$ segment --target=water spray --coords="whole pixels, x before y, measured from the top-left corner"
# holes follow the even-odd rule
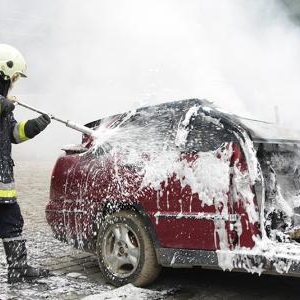
[[[16,104],[17,104],[28,109],[41,114],[45,114],[49,115],[50,118],[54,120],[64,124],[68,127],[75,130],[87,135],[91,136],[95,136],[95,131],[85,126],[74,122],[69,120],[66,121],[56,117],[53,115],[36,108],[29,105],[21,102],[17,100],[13,99],[12,101]]]

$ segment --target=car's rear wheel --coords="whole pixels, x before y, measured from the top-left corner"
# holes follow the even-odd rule
[[[159,274],[161,268],[158,263],[154,247],[151,239],[145,225],[142,220],[136,213],[129,211],[122,211],[111,215],[106,216],[100,227],[97,240],[97,252],[100,269],[107,280],[114,285],[119,286],[129,283],[139,286],[144,286],[149,284],[156,279]]]

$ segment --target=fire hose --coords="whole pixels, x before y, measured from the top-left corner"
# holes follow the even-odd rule
[[[74,122],[69,120],[66,121],[56,117],[53,115],[45,112],[41,110],[24,103],[21,102],[15,99],[13,101],[14,103],[30,110],[41,114],[45,114],[49,115],[50,118],[54,120],[64,124],[68,127],[75,130],[90,136],[94,136],[95,135],[95,131],[85,126]]]

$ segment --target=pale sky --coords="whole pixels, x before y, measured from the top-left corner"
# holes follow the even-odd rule
[[[70,119],[82,124],[108,115],[126,111],[141,105],[191,98],[205,98],[235,113],[274,122],[274,106],[278,105],[282,124],[300,128],[299,116],[300,56],[300,30],[288,18],[284,9],[274,0],[259,1],[239,0],[180,0],[51,0],[1,0],[1,43],[8,43],[18,48],[24,55],[28,64],[28,78],[18,82],[11,94],[16,95],[21,100],[64,119]],[[34,140],[16,146],[13,150],[16,160],[31,159],[55,159],[60,153],[61,145],[80,142],[81,135],[54,121],[49,128]],[[18,120],[35,117],[35,113],[29,113],[19,106],[15,113]]]

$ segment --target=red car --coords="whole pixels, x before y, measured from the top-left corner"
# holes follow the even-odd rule
[[[151,283],[159,274],[161,266],[175,267],[199,266],[229,270],[246,270],[253,273],[265,273],[298,275],[300,268],[300,245],[297,241],[299,236],[300,172],[298,167],[299,157],[300,132],[282,129],[270,123],[246,119],[224,112],[205,100],[192,99],[151,106],[99,120],[86,125],[96,131],[97,139],[84,136],[80,145],[68,147],[63,155],[59,157],[53,170],[49,202],[46,208],[46,218],[56,238],[97,255],[103,275],[112,283],[118,286],[129,283],[141,286]]]

